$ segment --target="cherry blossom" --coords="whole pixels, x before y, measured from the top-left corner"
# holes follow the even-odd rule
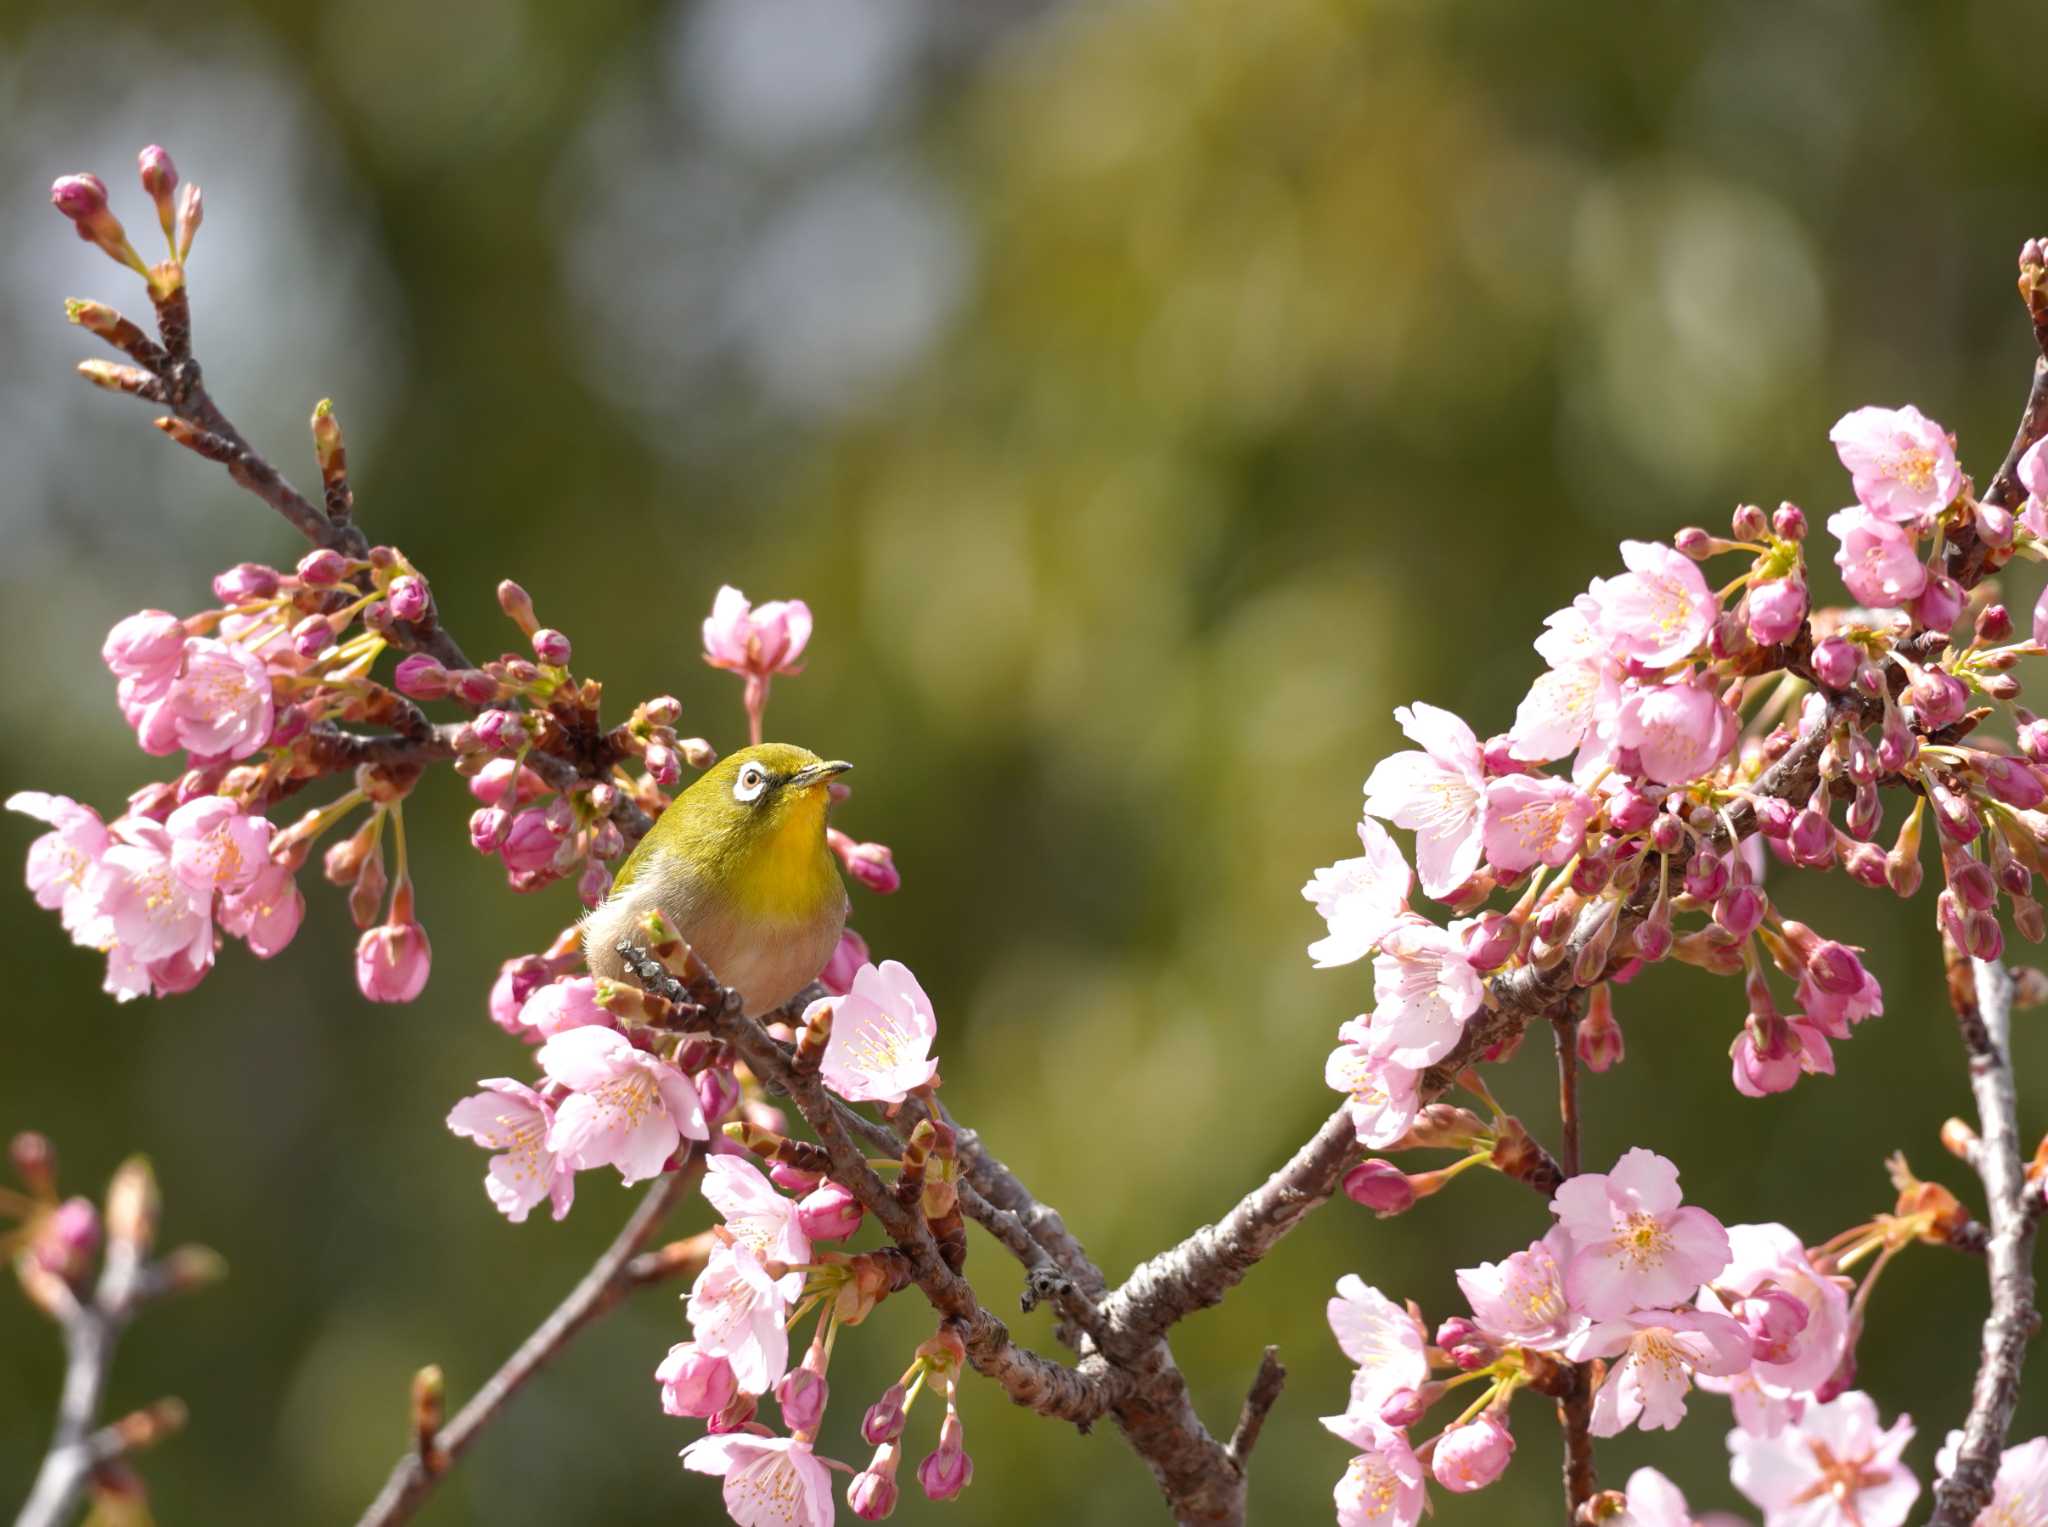
[[[1709,1527],[1710,1523],[1730,1520],[1719,1513],[1704,1519],[1695,1518],[1682,1492],[1665,1476],[1655,1468],[1643,1467],[1631,1474],[1625,1487],[1623,1511],[1607,1520],[1609,1527]]]
[[[723,1498],[727,1514],[738,1527],[830,1527],[835,1517],[831,1475],[806,1441],[741,1432],[709,1435],[690,1444],[681,1454],[685,1469],[723,1477]]]
[[[1315,968],[1331,968],[1353,963],[1371,953],[1389,928],[1406,913],[1414,877],[1393,838],[1380,823],[1369,816],[1362,819],[1357,829],[1365,855],[1318,869],[1301,892],[1328,924],[1328,936],[1307,946]]]
[[[1751,1362],[1751,1342],[1741,1326],[1729,1317],[1698,1311],[1643,1310],[1617,1321],[1601,1321],[1573,1341],[1568,1354],[1579,1362],[1595,1357],[1612,1359],[1606,1378],[1595,1397],[1591,1425],[1593,1436],[1612,1437],[1633,1424],[1644,1430],[1673,1429],[1686,1414],[1684,1399],[1695,1373],[1726,1376],[1741,1372]]]
[[[1327,1302],[1327,1318],[1340,1348],[1356,1366],[1345,1418],[1327,1418],[1324,1424],[1334,1430],[1360,1416],[1376,1420],[1379,1407],[1398,1390],[1416,1388],[1427,1381],[1429,1371],[1425,1334],[1413,1314],[1352,1273],[1339,1279],[1336,1295]]]
[[[537,988],[518,1009],[518,1023],[545,1037],[587,1026],[612,1027],[612,1015],[597,1003],[596,981],[587,977],[575,977],[552,982]]]
[[[1851,1389],[1828,1403],[1809,1406],[1798,1422],[1767,1438],[1739,1428],[1728,1435],[1732,1481],[1741,1493],[1764,1512],[1764,1527],[1902,1527],[1920,1491],[1920,1483],[1899,1459],[1915,1432],[1910,1417],[1902,1415],[1889,1429],[1880,1429],[1877,1407],[1868,1395]]]
[[[524,1222],[533,1207],[545,1200],[551,1203],[553,1219],[560,1221],[568,1213],[574,1198],[574,1173],[564,1167],[547,1143],[554,1112],[532,1088],[509,1078],[490,1078],[477,1083],[484,1090],[458,1102],[446,1117],[449,1130],[497,1153],[488,1164],[485,1186],[492,1203],[513,1223]]]
[[[805,1019],[829,1010],[832,1022],[820,1073],[826,1085],[847,1101],[902,1102],[912,1090],[929,1083],[936,1074],[937,1062],[928,1055],[938,1027],[931,1001],[906,965],[887,959],[879,965],[865,965],[856,973],[851,990],[845,996],[822,998],[806,1010]]]
[[[797,1204],[776,1190],[763,1173],[743,1156],[720,1154],[707,1159],[700,1191],[723,1218],[726,1229],[763,1262],[804,1263],[810,1260],[810,1240],[797,1222]]]
[[[1409,1131],[1419,1107],[1419,1070],[1373,1053],[1373,1037],[1366,1019],[1353,1019],[1339,1029],[1340,1043],[1326,1062],[1325,1079],[1330,1088],[1347,1095],[1346,1106],[1361,1143],[1376,1150],[1389,1147]]]
[[[1739,733],[1736,719],[1706,682],[1688,681],[1672,684],[1633,688],[1625,695],[1618,709],[1616,739],[1621,747],[1634,750],[1644,775],[1660,784],[1680,785],[1708,772],[1733,746]]]
[[[289,944],[299,928],[305,912],[305,901],[291,872],[284,864],[267,864],[243,890],[223,894],[217,913],[222,930],[245,941],[249,949],[260,958],[271,958]]]
[[[1520,761],[1547,762],[1567,756],[1610,720],[1619,698],[1619,684],[1607,643],[1593,623],[1598,608],[1589,596],[1581,596],[1578,602],[1545,618],[1546,631],[1533,644],[1549,665],[1548,671],[1536,679],[1518,708],[1510,735],[1512,755]]]
[[[211,959],[210,898],[192,890],[172,867],[170,835],[157,823],[124,817],[114,824],[113,839],[98,859],[86,883],[96,911],[81,924],[97,931],[98,939],[127,960],[145,966],[187,951]]]
[[[1676,1166],[1667,1159],[1641,1147],[1624,1152],[1611,1174],[1584,1174],[1564,1182],[1550,1204],[1574,1248],[1565,1269],[1565,1290],[1573,1306],[1595,1320],[1613,1320],[1639,1309],[1665,1308],[1690,1299],[1701,1283],[1719,1274],[1730,1260],[1729,1235],[1712,1215],[1696,1207],[1682,1207]]]
[[[1696,562],[1663,543],[1623,541],[1620,548],[1627,574],[1595,582],[1589,592],[1596,610],[1593,622],[1613,653],[1651,667],[1663,667],[1689,656],[1705,639],[1713,623],[1717,605]]]
[[[423,989],[431,968],[431,946],[423,927],[413,920],[396,918],[365,930],[358,941],[355,959],[356,982],[363,996],[372,1002],[400,1003],[413,1001]]]
[[[186,642],[182,666],[166,697],[178,745],[197,756],[243,758],[260,749],[270,733],[274,715],[270,677],[263,660],[243,648],[212,639],[192,638]]]
[[[1462,940],[1449,931],[1417,920],[1400,923],[1383,937],[1373,963],[1376,1009],[1369,1022],[1371,1048],[1380,1057],[1413,1069],[1426,1068],[1450,1053],[1462,1035],[1465,1022],[1481,1005],[1483,982],[1465,954]]]
[[[1403,1433],[1375,1421],[1347,1439],[1364,1450],[1351,1459],[1334,1492],[1338,1527],[1417,1527],[1426,1507],[1425,1470]]]
[[[1834,559],[1852,596],[1869,607],[1897,606],[1920,595],[1926,584],[1926,569],[1916,545],[1902,528],[1857,504],[1829,516],[1828,528],[1841,543]]]
[[[1565,863],[1579,851],[1587,824],[1597,809],[1596,799],[1569,782],[1545,776],[1518,775],[1493,780],[1488,786],[1483,838],[1486,859],[1498,871],[1512,876],[1541,864],[1554,868]]]
[[[2035,537],[2048,538],[2048,437],[2034,443],[2023,455],[2018,463],[2016,476],[2029,493],[2018,522]]]
[[[1698,1296],[1701,1309],[1734,1316],[1729,1300],[1739,1301],[1764,1289],[1797,1298],[1805,1312],[1805,1321],[1792,1341],[1780,1350],[1758,1355],[1748,1371],[1765,1396],[1780,1399],[1809,1395],[1829,1381],[1849,1347],[1851,1328],[1848,1296],[1839,1281],[1815,1270],[1798,1237],[1782,1224],[1738,1224],[1726,1228],[1731,1251],[1729,1263]]]
[[[1514,1449],[1514,1439],[1498,1413],[1489,1410],[1471,1422],[1449,1428],[1439,1438],[1431,1459],[1431,1472],[1439,1483],[1454,1493],[1471,1493],[1492,1484],[1506,1469]]]
[[[813,623],[810,609],[803,600],[771,601],[754,608],[739,589],[729,585],[719,588],[711,612],[702,625],[704,659],[711,666],[753,676],[801,672],[798,663],[811,636]]]
[[[97,903],[86,893],[87,877],[112,839],[97,812],[64,796],[28,791],[9,795],[4,807],[48,824],[53,830],[36,839],[28,849],[26,879],[38,906],[60,910],[61,925],[75,936],[94,911]]]
[[[1366,782],[1365,812],[1416,832],[1416,863],[1424,893],[1441,899],[1471,878],[1481,859],[1480,827],[1486,778],[1483,752],[1471,728],[1454,713],[1419,702],[1394,712],[1403,732],[1422,748],[1394,754],[1379,762]]]
[[[751,1249],[740,1243],[716,1249],[687,1296],[687,1313],[698,1348],[706,1354],[728,1359],[740,1389],[755,1395],[767,1393],[788,1367],[788,1337],[784,1318],[802,1286],[802,1274],[789,1273],[779,1280],[769,1275]]]
[[[571,1095],[558,1104],[547,1146],[576,1171],[615,1165],[627,1185],[658,1175],[683,1139],[704,1140],[708,1132],[697,1093],[685,1075],[661,1059],[639,1050],[614,1030],[592,1026],[575,1028],[553,1036],[540,1049],[536,1059],[550,1080],[568,1089]]]
[[[1844,467],[1850,472],[1858,501],[1874,514],[1893,521],[1911,521],[1949,504],[1960,490],[1962,477],[1948,434],[1911,404],[1897,409],[1869,406],[1847,413],[1833,426],[1829,436]]]
[[[218,890],[232,893],[246,890],[269,865],[268,854],[272,825],[261,816],[245,815],[239,803],[221,796],[201,796],[177,808],[164,823],[171,842],[171,863],[182,881],[201,894]]]
[[[1587,1327],[1587,1318],[1572,1308],[1565,1296],[1563,1266],[1572,1252],[1569,1234],[1560,1226],[1552,1228],[1542,1239],[1498,1262],[1460,1270],[1455,1274],[1481,1328],[1503,1346],[1516,1346],[1558,1352]]]
[[[737,1380],[727,1359],[703,1352],[695,1342],[675,1343],[653,1374],[660,1387],[663,1412],[669,1415],[702,1418],[715,1416],[734,1400],[738,1392]]]

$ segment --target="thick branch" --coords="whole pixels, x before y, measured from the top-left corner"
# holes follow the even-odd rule
[[[671,1172],[657,1179],[613,1242],[567,1296],[445,1427],[440,1429],[428,1456],[409,1450],[394,1467],[382,1491],[360,1519],[357,1527],[380,1527],[410,1519],[452,1462],[472,1444],[518,1390],[589,1322],[617,1304],[627,1292],[656,1276],[674,1275],[672,1266],[653,1273],[635,1256],[695,1180],[697,1170]]]
[[[1933,1527],[1970,1527],[1988,1501],[2017,1400],[2027,1344],[2040,1322],[2035,1309],[2032,1265],[2036,1219],[2030,1211],[2018,1131],[2016,1094],[2009,1054],[2013,980],[2001,964],[1964,958],[1950,947],[1949,984],[1979,1117],[1980,1145],[1973,1160],[1984,1184],[1991,1234],[1986,1250],[1991,1301],[1972,1398],[1953,1472],[1936,1487]]]

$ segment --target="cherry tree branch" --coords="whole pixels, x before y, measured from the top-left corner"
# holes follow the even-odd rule
[[[2018,1400],[2027,1344],[2039,1326],[2032,1266],[2037,1217],[2031,1210],[2018,1129],[2016,1092],[2010,1056],[2013,979],[2002,964],[1965,958],[1945,940],[1951,1000],[1968,1063],[1970,1083],[1979,1118],[1979,1143],[1970,1160],[1983,1181],[1991,1232],[1986,1251],[1991,1306],[1983,1330],[1981,1358],[1955,1467],[1936,1487],[1932,1527],[1969,1527],[1989,1501],[2002,1450]]]
[[[1590,1430],[1593,1386],[1590,1365],[1585,1363],[1568,1364],[1556,1402],[1563,1447],[1562,1475],[1568,1520],[1576,1520],[1579,1509],[1591,1500],[1599,1485]],[[1575,1176],[1580,1172],[1582,1136],[1577,1035],[1582,1004],[1571,1004],[1552,1015],[1559,1083],[1561,1178]]]
[[[701,1175],[701,1156],[690,1168],[664,1174],[649,1188],[617,1236],[563,1300],[446,1425],[425,1436],[395,1464],[382,1490],[359,1520],[358,1527],[385,1527],[411,1519],[453,1462],[463,1454],[525,1383],[592,1321],[616,1306],[628,1293],[659,1278],[684,1275],[701,1266],[709,1246],[694,1238],[653,1253],[641,1253],[664,1219]]]

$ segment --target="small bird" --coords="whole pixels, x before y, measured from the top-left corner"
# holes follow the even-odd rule
[[[748,1015],[764,1015],[798,993],[822,971],[839,941],[848,912],[848,897],[825,835],[830,780],[853,767],[792,745],[769,743],[738,750],[709,769],[672,802],[623,865],[606,900],[584,918],[585,957],[593,974],[620,980],[626,972],[614,946],[632,938],[637,921],[654,909],[665,914],[725,986],[738,991]]]

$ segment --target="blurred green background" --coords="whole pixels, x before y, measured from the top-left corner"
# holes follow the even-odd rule
[[[1328,1112],[1319,1072],[1336,1026],[1370,999],[1365,971],[1311,972],[1304,878],[1349,851],[1365,772],[1398,742],[1390,707],[1423,696],[1500,730],[1534,671],[1538,620],[1616,562],[1614,544],[1790,496],[1820,519],[1848,496],[1825,431],[1850,406],[1913,400],[1956,432],[1980,480],[2005,450],[2030,358],[2011,256],[2047,219],[2038,64],[2007,4],[1095,3],[800,0],[187,4],[173,10],[52,3],[0,9],[1,598],[14,631],[0,786],[65,790],[110,812],[159,766],[135,752],[95,654],[106,626],[139,605],[199,608],[219,566],[298,555],[283,523],[66,370],[91,347],[61,322],[65,294],[144,303],[44,206],[53,174],[96,168],[141,236],[134,149],[161,140],[209,195],[192,274],[200,353],[228,411],[303,484],[307,409],[331,393],[348,430],[361,519],[419,561],[472,653],[514,642],[490,591],[517,576],[623,709],[665,690],[722,746],[741,730],[737,685],[698,662],[696,624],[721,580],[816,610],[810,671],[775,688],[770,731],[860,763],[843,826],[894,845],[906,888],[854,908],[874,951],[912,964],[939,1005],[947,1094],[1116,1274],[1232,1203]],[[435,1360],[463,1399],[611,1236],[629,1197],[591,1176],[568,1224],[505,1225],[478,1190],[484,1157],[440,1124],[473,1080],[524,1064],[482,1012],[491,973],[572,916],[570,888],[516,900],[464,842],[467,799],[450,777],[427,781],[412,819],[435,977],[413,1008],[360,1002],[340,897],[315,881],[298,945],[263,968],[236,945],[194,995],[115,1010],[98,969],[20,889],[2,898],[0,1125],[53,1134],[76,1192],[143,1148],[166,1184],[168,1236],[217,1246],[232,1282],[145,1319],[121,1355],[111,1403],[182,1394],[193,1425],[143,1465],[166,1522],[350,1520],[401,1446],[408,1375]],[[1776,1217],[1816,1242],[1887,1204],[1887,1150],[1963,1188],[1934,1131],[1968,1103],[1935,969],[1931,914],[1829,877],[1778,887],[1797,915],[1870,947],[1890,1011],[1841,1050],[1842,1076],[1754,1103],[1727,1084],[1737,986],[1665,967],[1619,995],[1628,1063],[1588,1085],[1588,1164],[1643,1143],[1680,1161],[1688,1195],[1731,1221]],[[1471,1177],[1397,1222],[1334,1205],[1175,1342],[1205,1418],[1227,1429],[1263,1343],[1277,1341],[1294,1375],[1252,1470],[1258,1520],[1320,1520],[1347,1451],[1314,1424],[1345,1392],[1321,1305],[1342,1271],[1452,1314],[1451,1269],[1518,1249],[1548,1222],[1525,1189]],[[684,1322],[667,1292],[610,1316],[523,1397],[437,1494],[430,1523],[709,1520],[716,1493],[672,1461],[695,1427],[659,1415],[649,1372]],[[1015,1411],[977,1380],[963,1403],[978,1478],[956,1519],[1110,1524],[1159,1514],[1148,1478],[1107,1426],[1088,1439]],[[1918,1469],[1963,1412],[1984,1291],[1977,1264],[1922,1250],[1887,1274],[1861,1354],[1867,1387],[1919,1422]],[[0,1499],[19,1496],[41,1447],[59,1374],[54,1334],[11,1294],[0,1298]],[[859,1458],[854,1419],[928,1327],[908,1297],[840,1344],[826,1450]],[[1655,1460],[1704,1508],[1727,1505],[1723,1402],[1701,1395],[1685,1430],[1604,1446],[1605,1480]],[[1443,1519],[1552,1520],[1558,1457],[1551,1418],[1525,1398],[1509,1480]],[[1545,1130],[1553,1079],[1533,1045],[1500,1085]],[[978,1233],[971,1268],[1003,1310],[1018,1276]],[[2048,1121],[2031,1016],[2019,1045],[2028,1123]],[[2048,1422],[2043,1376],[2021,1408],[2020,1436]]]

